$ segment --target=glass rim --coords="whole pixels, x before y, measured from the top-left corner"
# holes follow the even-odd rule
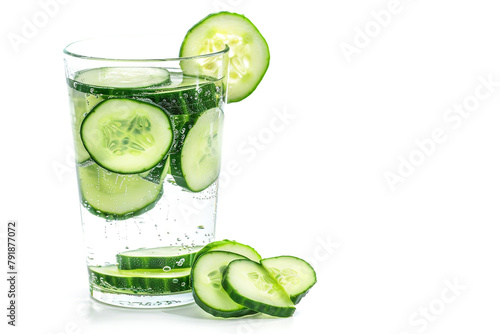
[[[87,39],[83,39],[72,42],[66,46],[63,50],[64,54],[69,56],[81,59],[101,61],[110,61],[133,62],[150,62],[173,61],[178,61],[192,59],[207,58],[222,55],[228,53],[230,49],[226,43],[224,49],[217,51],[209,53],[199,55],[183,57],[164,57],[146,58],[148,57],[140,58],[130,58],[108,57],[102,57],[86,55],[81,52],[78,53],[69,51],[70,47],[83,42],[104,40],[101,38],[89,38]]]

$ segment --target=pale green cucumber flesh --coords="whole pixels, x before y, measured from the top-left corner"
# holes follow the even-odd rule
[[[227,12],[220,12],[209,15],[200,21],[187,32],[180,50],[180,57],[193,56],[221,51],[226,45],[230,47],[229,57],[228,102],[237,102],[249,96],[257,87],[266,72],[269,65],[270,55],[267,43],[263,36],[251,21],[243,15]],[[202,73],[208,75],[214,75],[210,62],[194,62],[190,61],[181,64],[185,73]]]
[[[189,247],[184,248],[177,246],[165,246],[167,247],[150,248],[146,248],[122,252],[117,255],[118,268],[121,270],[142,269],[161,269],[166,270],[184,268],[190,268],[194,262],[197,251],[201,249],[201,246]]]
[[[222,132],[224,114],[220,108],[213,108],[203,112],[192,120],[185,123],[181,131],[182,135],[179,141],[180,151],[171,155],[170,163],[172,176],[178,185],[193,192],[200,192],[208,187],[218,179],[221,164]]]
[[[261,260],[261,263],[267,270],[285,290],[294,304],[297,304],[308,292],[316,282],[316,273],[309,263],[299,258],[291,256],[277,256],[279,257],[268,258]]]
[[[162,192],[162,185],[158,185],[142,179],[137,175],[123,175],[110,172],[95,164],[85,167],[78,167],[77,175],[79,180],[79,185],[81,196],[82,205],[93,214],[111,220],[121,220],[130,218],[144,213],[153,208],[161,196]]]
[[[75,79],[69,84],[74,88],[88,93],[114,95],[129,94],[135,91],[144,91],[144,89],[151,87],[166,86],[170,84],[170,74],[167,69],[151,67],[101,67],[78,72],[75,76]]]
[[[191,290],[190,279],[190,268],[176,269],[165,271],[160,269],[140,270],[119,270],[116,265],[99,267],[95,266],[89,266],[88,270],[91,284],[109,292],[135,294],[166,294]]]
[[[96,163],[110,171],[122,174],[134,174],[143,172],[154,167],[164,158],[173,142],[173,132],[170,120],[166,113],[159,107],[142,101],[129,99],[108,99],[96,105],[83,121],[81,128],[81,135],[82,141],[87,151]]]
[[[232,261],[238,259],[246,259],[242,256],[234,253],[220,251],[205,253],[197,258],[192,270],[191,276],[193,296],[196,303],[205,311],[213,316],[226,318],[231,317],[238,317],[255,313],[255,311],[250,310],[232,300],[223,289],[221,284],[222,274],[226,266]]]
[[[196,257],[199,257],[204,254],[211,251],[225,251],[235,253],[243,256],[258,263],[262,259],[261,255],[253,248],[249,246],[232,240],[224,239],[225,240],[215,241],[211,242],[203,247],[202,249],[198,251]]]
[[[82,142],[80,134],[82,121],[94,106],[103,100],[103,98],[99,96],[81,92],[74,90],[70,90],[70,98],[72,102],[70,104],[72,108],[71,113],[72,119],[75,148],[75,153],[76,163],[80,165],[85,165],[91,163],[90,156]]]
[[[159,185],[162,184],[165,178],[168,173],[170,166],[169,162],[170,156],[171,155],[166,155],[156,166],[149,170],[145,172],[139,174],[139,176],[143,179],[154,183]]]
[[[295,308],[287,293],[283,288],[265,268],[260,264],[247,259],[239,259],[231,262],[226,268],[223,273],[222,285],[224,289],[233,301],[255,311],[278,317],[288,317],[293,315]]]

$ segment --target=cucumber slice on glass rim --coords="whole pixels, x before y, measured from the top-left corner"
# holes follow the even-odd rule
[[[83,144],[93,160],[102,167],[110,171],[121,174],[137,174],[153,168],[163,159],[169,150],[174,137],[170,120],[166,113],[157,106],[143,101],[128,99],[108,99],[96,105],[83,121],[81,128],[81,136]]]
[[[226,45],[230,47],[229,56],[228,102],[238,102],[249,96],[257,87],[269,67],[270,55],[267,43],[263,36],[251,21],[243,15],[223,11],[209,15],[193,26],[187,33],[180,49],[180,57],[195,56],[220,51],[224,49]],[[183,71],[189,73],[212,75],[212,64],[202,58],[197,62],[190,61],[183,63]]]

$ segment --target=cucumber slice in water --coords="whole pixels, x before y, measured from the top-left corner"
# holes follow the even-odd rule
[[[177,184],[193,192],[199,192],[205,189],[218,179],[221,162],[220,156],[222,140],[222,128],[224,115],[221,109],[217,108],[213,108],[203,112],[193,120],[186,122],[180,132],[186,137],[181,136],[179,142],[181,148],[179,152],[172,155],[170,160],[171,172]]]
[[[238,317],[250,314],[257,313],[233,301],[223,289],[221,284],[222,274],[227,265],[233,260],[242,259],[246,259],[244,256],[229,252],[222,251],[206,252],[198,257],[192,269],[192,278],[193,296],[196,303],[205,311],[217,317]]]
[[[256,262],[260,262],[261,258],[260,254],[253,248],[247,245],[239,243],[235,241],[225,239],[218,241],[214,241],[206,245],[200,250],[198,252],[196,256],[197,258],[206,253],[212,251],[225,251],[235,253],[243,256],[247,258]]]
[[[144,249],[140,249],[122,252],[117,255],[118,268],[121,270],[142,269],[161,269],[166,270],[182,268],[190,268],[194,262],[195,256],[198,250],[199,250],[203,247],[197,246],[189,248],[182,248],[175,246],[171,246],[165,247]]]
[[[165,271],[161,269],[152,270],[119,270],[116,265],[99,267],[91,266],[88,269],[91,283],[112,292],[135,294],[162,294],[187,291],[191,289],[190,278],[190,268],[176,269]]]
[[[214,83],[195,83],[193,85],[185,87],[180,87],[176,90],[169,90],[168,94],[153,94],[146,96],[149,98],[155,103],[164,109],[170,115],[184,115],[197,114],[204,111],[218,106],[221,98],[216,86]]]
[[[250,95],[257,87],[266,72],[269,65],[270,55],[267,42],[252,22],[243,15],[227,12],[220,12],[207,16],[191,28],[187,33],[181,47],[180,57],[195,56],[223,50],[227,44],[230,49],[229,57],[228,102],[238,102]],[[198,62],[188,61],[181,64],[185,73],[212,75],[211,62]]]
[[[162,184],[165,178],[168,173],[169,167],[169,161],[170,155],[166,155],[163,160],[150,170],[139,174],[139,176],[143,179],[154,183],[159,185]]]
[[[78,165],[87,165],[92,163],[90,156],[84,146],[81,139],[80,133],[81,129],[81,125],[84,118],[93,107],[104,99],[100,96],[94,95],[88,93],[84,93],[74,90],[70,90],[70,97],[73,102],[71,105],[73,109],[72,112],[72,122],[74,127],[73,131],[74,135],[75,149],[75,155],[76,161]]]
[[[81,136],[83,144],[94,161],[101,166],[113,172],[124,174],[130,174],[141,173],[154,167],[164,158],[173,142],[173,133],[170,119],[162,109],[152,104],[141,101],[129,99],[108,99],[96,105],[83,121],[81,128]]]
[[[170,84],[170,74],[167,69],[150,67],[104,67],[81,71],[75,75],[75,79],[69,84],[78,90],[88,93],[112,95],[129,94],[135,90],[142,91],[145,89],[143,88],[162,86]]]
[[[293,303],[296,304],[304,297],[316,282],[316,273],[309,263],[299,258],[291,256],[278,256],[261,260],[261,264],[271,273],[276,280],[284,289],[288,294]]]
[[[238,259],[229,263],[223,274],[222,285],[224,289],[233,301],[250,309],[277,317],[288,317],[293,315],[295,308],[286,291],[262,265],[247,259]]]
[[[122,175],[110,172],[100,167],[96,164],[85,167],[78,167],[78,176],[82,203],[85,208],[95,215],[112,220],[121,220],[140,215],[152,209],[161,197],[162,191],[162,186],[142,179],[137,175]]]

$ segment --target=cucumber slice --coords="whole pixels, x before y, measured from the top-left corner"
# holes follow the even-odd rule
[[[190,278],[190,268],[176,269],[165,271],[160,269],[154,270],[119,270],[115,264],[114,265],[99,267],[90,266],[88,269],[91,283],[112,292],[135,294],[163,294],[187,291],[191,289]]]
[[[161,269],[166,270],[182,268],[190,268],[194,262],[195,256],[198,250],[202,248],[201,246],[197,246],[189,248],[182,248],[175,246],[171,246],[165,247],[144,249],[140,249],[122,252],[117,255],[118,269],[122,270],[141,269]]]
[[[84,93],[74,90],[70,90],[70,97],[73,103],[69,104],[73,107],[72,114],[72,121],[74,129],[73,129],[75,148],[75,155],[76,161],[78,165],[84,165],[88,164],[92,162],[89,155],[82,142],[80,134],[82,121],[87,114],[94,106],[103,100],[103,97]]]
[[[130,174],[141,173],[154,167],[164,158],[173,142],[173,133],[170,119],[162,109],[152,104],[141,101],[129,99],[108,99],[96,105],[83,121],[81,128],[81,135],[83,144],[94,161],[101,166],[113,172],[124,174]]]
[[[225,239],[220,241],[214,241],[206,245],[197,253],[196,258],[197,258],[204,254],[208,252],[215,251],[225,251],[235,253],[243,256],[258,263],[262,259],[259,253],[253,248],[247,245],[239,243],[235,241]]]
[[[197,114],[202,112],[205,110],[217,107],[221,98],[221,94],[217,90],[215,83],[207,83],[203,84],[195,83],[196,84],[186,87],[181,87],[177,90],[169,90],[167,94],[155,94],[147,95],[150,99],[165,110],[170,115]]]
[[[212,108],[201,113],[201,115],[193,120],[186,122],[181,130],[181,136],[179,139],[180,151],[172,155],[170,162],[172,176],[178,185],[193,192],[199,192],[205,189],[217,180],[220,171],[221,159],[220,155],[222,142],[222,128],[224,115],[221,109],[217,108]]]
[[[243,100],[255,90],[266,72],[269,65],[270,55],[267,42],[252,22],[243,15],[227,12],[221,12],[210,14],[195,25],[187,32],[180,50],[180,56],[184,57],[205,54],[223,50],[227,44],[230,48],[229,57],[228,102],[235,102]],[[200,60],[200,62],[188,61],[181,63],[184,72],[194,74],[199,73],[212,76],[214,70],[211,63]]]
[[[154,167],[150,170],[139,174],[139,176],[143,179],[154,183],[159,185],[162,184],[165,178],[168,173],[169,167],[169,163],[170,155],[166,155],[159,164]]]
[[[193,296],[195,301],[204,311],[217,317],[238,317],[250,314],[257,313],[233,301],[223,289],[221,283],[222,273],[226,267],[231,261],[239,259],[246,259],[244,256],[229,252],[221,251],[215,252],[207,252],[198,257],[192,269],[191,279],[193,290]]]
[[[284,289],[288,294],[293,303],[296,304],[307,294],[310,289],[316,282],[316,273],[309,263],[299,258],[291,256],[278,256],[261,260],[261,264],[271,273],[276,280]]]
[[[152,209],[161,197],[162,191],[162,186],[142,179],[137,175],[122,175],[110,172],[100,167],[96,163],[87,167],[78,167],[78,174],[82,205],[92,213],[98,216],[113,220],[121,220],[140,215]]]
[[[295,308],[286,291],[262,265],[247,259],[238,259],[231,262],[226,268],[223,273],[222,285],[224,289],[233,301],[250,309],[270,315],[280,317],[288,317],[293,315]]]
[[[76,74],[74,79],[70,84],[73,88],[87,93],[113,95],[131,94],[135,91],[143,91],[145,88],[169,85],[171,81],[169,71],[163,68],[145,67],[104,67],[81,71]]]

